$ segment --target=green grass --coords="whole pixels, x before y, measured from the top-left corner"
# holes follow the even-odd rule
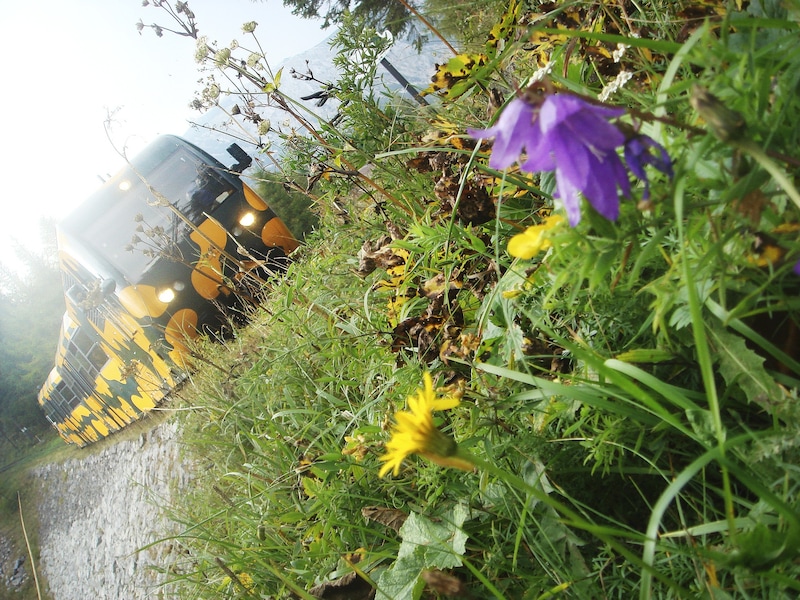
[[[289,136],[294,152],[283,164],[285,178],[298,181],[312,163],[328,171],[310,191],[320,223],[246,329],[198,349],[204,359],[181,394],[185,441],[201,467],[193,492],[167,508],[184,527],[175,540],[185,551],[185,561],[172,573],[185,598],[310,598],[341,591],[342,597],[365,598],[374,587],[377,598],[775,598],[796,595],[800,549],[797,392],[800,373],[795,336],[800,319],[796,190],[800,68],[796,18],[777,2],[719,5],[719,17],[687,29],[678,3],[646,2],[621,15],[608,5],[561,3],[553,17],[517,29],[504,45],[484,46],[488,59],[458,82],[436,106],[420,107],[398,100],[382,103],[364,86],[372,71],[341,54],[342,121],[301,140]],[[549,78],[559,87],[594,97],[616,75],[602,55],[629,41],[623,65],[635,75],[611,100],[629,109],[626,120],[663,144],[674,160],[674,178],[651,173],[651,201],[623,200],[619,220],[609,223],[584,204],[580,225],[549,231],[550,248],[529,260],[513,259],[505,250],[510,237],[559,209],[552,174],[497,173],[487,165],[488,145],[468,145],[466,127],[484,127],[492,88],[508,101],[545,59],[554,66]],[[433,414],[435,427],[452,441],[404,460],[397,476],[377,476],[397,417],[422,385],[424,372],[431,372],[438,394],[460,398],[460,406]],[[346,20],[337,41],[341,48],[380,52],[373,34]],[[500,22],[505,3],[483,4],[480,22]],[[472,473],[440,465],[457,457],[474,462]],[[694,85],[704,86],[725,104],[699,100]],[[535,31],[545,31],[556,42],[530,47]],[[258,105],[260,91],[240,93]],[[369,162],[368,176],[354,173]]]
[[[376,588],[379,598],[439,597],[449,585],[478,597],[774,597],[797,589],[795,559],[800,548],[795,451],[797,364],[790,348],[770,339],[772,323],[796,328],[797,303],[790,261],[762,265],[753,256],[750,239],[796,219],[785,165],[766,165],[740,141],[727,145],[678,126],[653,127],[675,159],[676,176],[653,180],[654,203],[645,213],[628,201],[617,224],[585,211],[582,225],[553,232],[551,251],[529,263],[509,260],[504,240],[549,207],[552,179],[527,179],[512,171],[492,185],[483,152],[451,146],[444,137],[480,124],[481,93],[454,98],[433,111],[396,103],[378,108],[354,92],[346,128],[322,131],[330,150],[347,138],[351,163],[373,162],[372,189],[363,195],[341,178],[324,183],[316,202],[321,224],[253,323],[212,359],[223,368],[197,372],[187,435],[210,466],[192,501],[175,509],[186,524],[187,566],[180,576],[190,598],[229,594],[307,597],[312,587],[341,585],[356,598],[358,581]],[[777,71],[788,72],[786,93],[796,85],[797,57],[781,55],[793,23],[763,20],[754,10],[735,32],[699,28],[677,55],[653,58],[670,44],[642,41],[628,68],[641,69],[638,81],[618,95],[643,115],[655,109],[675,123],[697,124],[684,94],[693,80],[711,88],[745,116],[754,144],[792,151],[796,103],[788,96],[737,95],[736,89],[757,89]],[[448,470],[419,458],[407,460],[398,477],[376,476],[393,414],[419,386],[425,371],[462,400],[460,407],[437,415],[436,423],[478,467],[475,473]],[[603,76],[566,59],[563,45],[550,48],[554,82],[584,93],[600,89]],[[520,45],[511,44],[497,57],[505,78],[519,80],[536,67]],[[493,196],[500,218],[465,226],[463,211],[484,188]],[[421,139],[432,126],[441,130],[433,170],[425,162]],[[492,69],[474,72],[464,83],[508,86]],[[378,269],[363,269],[356,252],[369,239]],[[345,222],[334,218],[333,197],[349,212]],[[394,240],[378,250],[387,221]],[[662,38],[679,34],[668,19]],[[357,81],[344,64],[343,80]],[[745,48],[748,59],[730,60]]]

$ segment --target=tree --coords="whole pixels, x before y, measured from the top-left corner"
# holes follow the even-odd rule
[[[406,5],[415,6],[414,1],[402,2],[398,0],[355,0],[354,6],[350,11],[354,17],[363,19],[366,25],[378,30],[388,29],[393,35],[401,34],[409,25],[413,15]],[[323,29],[339,21],[344,13],[348,11],[351,2],[347,0],[284,0],[283,5],[292,8],[293,14],[306,18],[323,18]]]
[[[313,203],[311,198],[306,195],[296,191],[288,191],[278,177],[265,171],[258,171],[253,174],[252,184],[257,192],[267,203],[270,207],[281,219],[296,238],[301,241],[318,225],[318,216],[312,211]]]
[[[59,329],[65,308],[62,284],[55,251],[54,223],[48,222],[41,225],[43,251],[38,253],[19,245],[15,246],[15,253],[24,270],[20,272],[11,270],[0,264],[0,357],[0,419],[5,431],[33,430],[48,427],[37,401],[37,393],[53,366],[53,359],[58,341]]]

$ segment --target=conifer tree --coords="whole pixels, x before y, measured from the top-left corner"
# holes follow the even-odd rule
[[[412,14],[399,0],[356,0],[352,3],[348,0],[284,0],[284,6],[291,7],[293,14],[306,18],[323,18],[323,28],[327,27],[339,21],[348,8],[354,17],[362,19],[367,26],[380,30],[388,29],[393,35],[400,34],[408,27]],[[415,2],[409,0],[408,5],[415,6]]]

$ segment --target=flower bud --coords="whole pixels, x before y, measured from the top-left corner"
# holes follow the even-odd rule
[[[736,140],[740,138],[744,132],[745,122],[741,114],[728,108],[717,98],[706,89],[698,85],[694,85],[691,90],[690,99],[691,105],[706,122],[716,137],[722,141]]]

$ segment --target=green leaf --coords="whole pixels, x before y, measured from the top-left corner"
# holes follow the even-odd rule
[[[687,409],[685,413],[688,421],[699,440],[710,446],[714,444],[716,440],[716,432],[712,413],[708,410],[696,408],[694,409]]]
[[[655,348],[640,348],[627,351],[620,354],[615,357],[618,360],[630,363],[658,363],[675,359],[675,354],[671,351]]]
[[[760,522],[752,530],[738,535],[739,548],[732,554],[729,560],[730,565],[741,565],[757,571],[769,569],[783,561],[795,559],[800,550],[800,539],[795,528],[790,528],[786,531],[778,531],[770,528]]]
[[[280,68],[276,73],[272,82],[269,82],[264,85],[263,90],[266,93],[272,93],[278,90],[280,86],[281,77],[283,68]]]
[[[746,346],[744,339],[719,326],[715,325],[708,328],[710,338],[714,345],[719,361],[719,371],[725,380],[728,386],[737,385],[745,394],[748,401],[754,403],[771,412],[778,406],[783,403],[784,398],[780,388],[775,381],[767,372],[763,365],[765,359]]]
[[[416,513],[412,513],[400,529],[400,534],[403,539],[398,555],[398,559],[415,553],[422,558],[425,568],[436,567],[442,569],[458,567],[462,564],[460,556],[464,554],[467,536],[461,528],[468,515],[468,508],[462,504],[454,506],[451,518],[436,522]]]
[[[424,567],[419,557],[413,555],[397,559],[390,568],[382,572],[377,582],[377,588],[375,600],[415,600],[420,597],[424,583],[420,575]]]
[[[440,521],[435,522],[422,515],[412,512],[406,520],[399,532],[403,539],[398,554],[398,558],[387,570],[382,573],[377,582],[376,600],[395,600],[418,599],[425,584],[420,576],[423,570],[433,568],[446,569],[462,566],[461,556],[465,553],[467,536],[461,528],[469,516],[469,508],[463,504],[458,504]]]

